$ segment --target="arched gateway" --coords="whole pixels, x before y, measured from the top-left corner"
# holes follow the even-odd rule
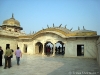
[[[52,56],[57,55],[64,55],[65,53],[65,49],[64,51],[65,47],[62,45],[64,45],[63,41],[64,43],[64,38],[63,38],[60,36],[56,34],[51,32],[51,33],[46,32],[45,34],[45,32],[43,33],[38,34],[37,38],[36,36],[34,42],[33,42],[35,45],[35,49],[34,47],[35,51],[34,54],[48,55]],[[42,34],[42,35],[41,36],[41,34]],[[59,42],[59,40],[60,40],[60,41]]]
[[[27,34],[26,34],[20,30],[24,30],[22,29],[24,28],[20,27],[20,22],[16,20],[15,19],[13,13],[11,18],[4,21],[3,20],[3,24],[0,27],[0,42],[2,43],[1,45],[4,50],[6,49],[6,47],[10,46],[11,49],[16,50],[17,47],[19,46],[23,53],[32,54],[40,54],[41,56],[43,55],[47,55],[49,54],[51,56],[58,56],[62,55],[66,57],[79,57],[79,56],[87,58],[97,58],[97,48],[96,44],[99,37],[99,36],[96,31],[86,30],[83,25],[83,29],[80,30],[79,26],[78,29],[79,30],[72,31],[72,29],[67,29],[65,25],[65,27],[62,27],[62,24],[57,27],[54,26],[54,23],[52,27],[47,26],[47,28],[41,30],[35,33]]]

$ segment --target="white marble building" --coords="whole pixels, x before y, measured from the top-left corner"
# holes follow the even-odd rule
[[[48,24],[46,29],[43,29],[37,32],[38,33],[33,33],[29,35],[28,35],[20,31],[24,29],[21,27],[20,26],[20,22],[16,20],[15,19],[12,13],[12,17],[10,19],[4,20],[1,26],[0,27],[0,44],[1,42],[0,46],[2,46],[3,50],[4,50],[4,52],[9,45],[11,49],[16,50],[17,47],[21,47],[20,48],[22,52],[22,53],[33,54],[38,54],[42,56],[43,55],[47,55],[47,51],[48,47],[50,50],[49,52],[50,56],[54,56],[58,55],[57,56],[61,55],[65,57],[74,57],[91,58],[97,58],[100,65],[100,47],[98,41],[100,42],[99,38],[100,36],[96,34],[98,33],[96,31],[86,30],[83,25],[83,29],[81,31],[79,27],[78,26],[78,30],[72,31],[72,29],[67,29],[65,25],[65,27],[62,27],[61,25],[57,27],[56,28],[53,23],[53,26],[54,27],[49,27]],[[57,47],[56,43],[58,43],[62,46]],[[52,47],[49,45],[47,44],[50,43],[51,43]],[[96,44],[98,43],[98,45]]]

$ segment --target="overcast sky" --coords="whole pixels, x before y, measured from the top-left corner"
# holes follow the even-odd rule
[[[69,29],[73,28],[72,32],[73,31],[78,29],[78,25],[82,30],[84,25],[85,29],[90,30],[97,31],[98,35],[100,35],[100,0],[0,0],[0,25],[2,25],[3,21],[7,19],[11,18],[13,12],[14,16],[14,18],[20,22],[21,27],[23,27],[23,29],[27,34],[31,32],[35,31],[37,32],[43,28],[47,28],[47,24],[51,27],[53,26],[53,22],[55,26],[59,26],[61,23],[63,28],[67,23],[67,28]]]

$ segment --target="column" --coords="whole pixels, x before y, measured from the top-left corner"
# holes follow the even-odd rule
[[[44,55],[44,42],[43,45],[43,50],[42,55]]]
[[[63,46],[64,44],[62,42],[62,56],[64,53]]]
[[[53,55],[51,56],[55,56],[55,42],[53,45]]]

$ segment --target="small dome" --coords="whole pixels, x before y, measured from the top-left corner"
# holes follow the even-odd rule
[[[13,13],[12,16],[12,18],[5,20],[4,20],[2,25],[15,26],[21,27],[20,26],[20,22],[14,19],[16,18],[13,17]]]

